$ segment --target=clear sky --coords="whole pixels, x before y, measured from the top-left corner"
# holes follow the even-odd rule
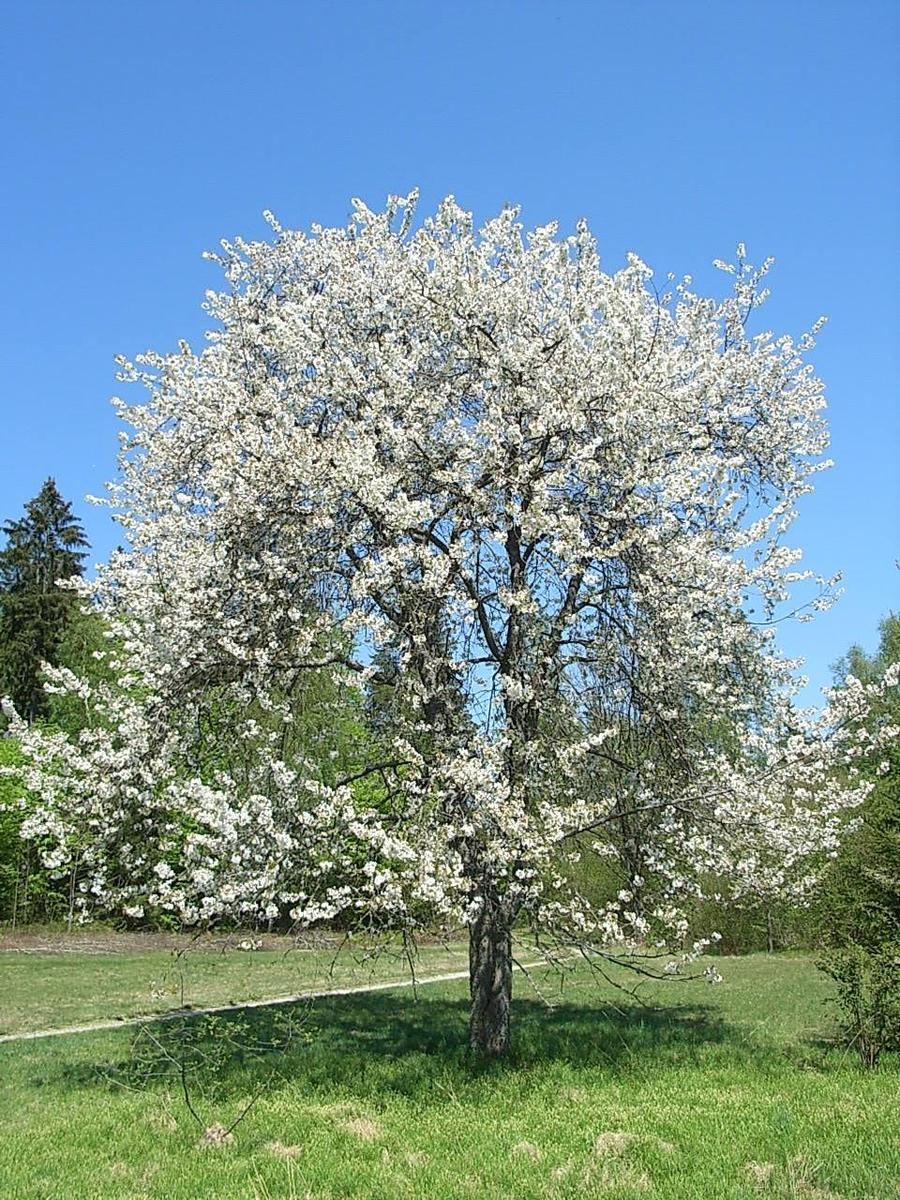
[[[355,194],[375,206],[389,193],[421,187],[425,211],[448,192],[484,219],[509,200],[521,204],[528,225],[559,218],[566,232],[582,214],[590,220],[608,270],[633,249],[659,271],[691,272],[700,286],[725,281],[709,264],[744,240],[752,258],[777,257],[765,327],[800,334],[823,312],[830,317],[813,360],[828,385],[835,468],[821,479],[794,530],[809,565],[825,575],[843,569],[845,594],[834,610],[810,624],[783,628],[784,648],[805,656],[814,689],[829,680],[829,664],[854,640],[874,646],[878,617],[898,605],[900,410],[898,406],[898,4],[860,1],[645,2],[356,0],[342,2],[155,0],[5,0],[0,23],[0,144],[2,220],[0,518],[14,517],[51,473],[81,514],[99,558],[117,541],[106,514],[82,503],[115,472],[114,355],[201,340],[203,291],[219,281],[200,253],[223,237],[268,235],[260,213],[268,207],[288,226],[343,223]]]

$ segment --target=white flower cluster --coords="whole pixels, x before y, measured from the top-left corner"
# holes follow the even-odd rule
[[[92,718],[79,740],[16,727],[29,763],[24,778],[40,800],[25,832],[41,838],[56,867],[79,856],[85,899],[134,914],[164,908],[192,921],[290,913],[304,923],[354,911],[360,918],[410,923],[422,912],[472,921],[490,899],[574,938],[647,943],[684,937],[684,903],[713,875],[740,893],[759,886],[803,891],[814,855],[831,849],[864,788],[835,769],[859,750],[844,735],[846,710],[866,697],[847,689],[823,717],[793,711],[794,665],[778,658],[767,624],[796,583],[810,580],[783,539],[827,447],[822,386],[802,358],[814,341],[747,332],[768,266],[725,265],[733,288],[721,301],[695,295],[687,278],[658,293],[639,258],[607,275],[585,224],[563,239],[552,224],[525,234],[511,207],[478,230],[452,198],[415,229],[413,195],[374,213],[358,202],[346,229],[275,230],[273,243],[226,243],[218,256],[228,287],[206,298],[214,328],[204,349],[121,361],[121,379],[147,387],[145,403],[116,403],[127,428],[110,500],[128,540],[90,588],[109,625],[112,684],[93,689],[64,671],[51,673],[52,686],[79,696]],[[310,757],[292,733],[297,687],[315,674],[339,691],[364,687],[388,694],[389,734],[359,746],[355,763]],[[578,857],[597,853],[616,863],[623,887],[610,903],[591,903],[570,881]]]

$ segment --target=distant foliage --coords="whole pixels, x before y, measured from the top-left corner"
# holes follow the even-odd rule
[[[826,947],[819,966],[836,981],[846,1034],[866,1066],[875,1066],[883,1049],[900,1046],[900,699],[895,688],[884,691],[854,731],[861,746],[872,745],[874,750],[860,759],[857,769],[873,788],[861,811],[859,823],[843,844],[840,854],[824,877],[818,904],[821,937]],[[870,657],[856,645],[838,668],[841,684],[856,680],[865,685],[875,684],[900,663],[900,618],[892,614],[882,622],[879,649]]]
[[[30,721],[47,714],[48,704],[41,673],[43,663],[57,664],[60,645],[78,603],[74,592],[60,584],[82,575],[88,542],[70,504],[61,498],[53,478],[49,478],[35,498],[27,503],[24,517],[5,523],[6,547],[0,551],[0,696],[8,696],[21,716]]]

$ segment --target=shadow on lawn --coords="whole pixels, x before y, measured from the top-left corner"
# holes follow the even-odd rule
[[[424,995],[376,993],[317,1001],[313,1004],[244,1010],[231,1014],[155,1023],[135,1032],[127,1054],[103,1064],[68,1064],[61,1069],[68,1084],[148,1086],[161,1079],[178,1082],[182,1069],[209,1095],[223,1099],[246,1094],[269,1075],[273,1089],[286,1081],[307,1091],[340,1091],[358,1098],[395,1094],[418,1100],[445,1097],[448,1080],[457,1091],[477,1086],[485,1078],[560,1063],[577,1069],[604,1066],[614,1071],[646,1070],[656,1064],[690,1061],[696,1054],[731,1041],[734,1033],[711,1006],[693,1003],[650,1008],[630,1000],[622,1005],[559,1003],[550,1008],[536,999],[518,998],[514,1001],[514,1049],[502,1062],[485,1062],[472,1057],[466,1049],[468,1002]]]

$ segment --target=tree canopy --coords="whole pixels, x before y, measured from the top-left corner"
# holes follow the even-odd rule
[[[563,238],[552,224],[526,234],[511,207],[478,230],[452,198],[415,228],[413,195],[374,213],[359,202],[347,228],[289,232],[272,219],[273,243],[227,243],[218,258],[228,286],[206,300],[215,325],[205,349],[121,361],[123,379],[149,389],[145,403],[117,403],[130,431],[111,498],[130,541],[92,585],[118,645],[109,658],[115,689],[57,672],[56,687],[77,691],[96,714],[95,730],[76,744],[35,735],[22,738],[44,804],[32,827],[56,841],[61,857],[90,814],[86,893],[133,913],[156,907],[193,920],[289,912],[301,923],[342,915],[413,927],[423,912],[470,928],[474,1046],[499,1054],[508,1044],[512,923],[526,921],[565,944],[610,954],[645,946],[677,968],[704,945],[684,948],[685,906],[711,874],[748,886],[761,838],[791,861],[835,845],[845,810],[863,794],[833,770],[835,753],[855,754],[840,704],[825,717],[795,711],[793,665],[777,654],[770,622],[796,585],[813,584],[815,607],[827,602],[829,584],[800,569],[785,536],[827,448],[823,388],[803,358],[815,340],[749,332],[769,264],[718,263],[731,284],[721,300],[696,294],[688,277],[658,286],[636,255],[616,274],[604,273],[587,225]],[[316,673],[340,689],[377,689],[378,732],[330,771],[291,738],[292,694]],[[575,887],[565,863],[586,853],[614,862],[619,892],[597,903]],[[229,744],[208,755],[208,733],[219,713],[229,712]]]

